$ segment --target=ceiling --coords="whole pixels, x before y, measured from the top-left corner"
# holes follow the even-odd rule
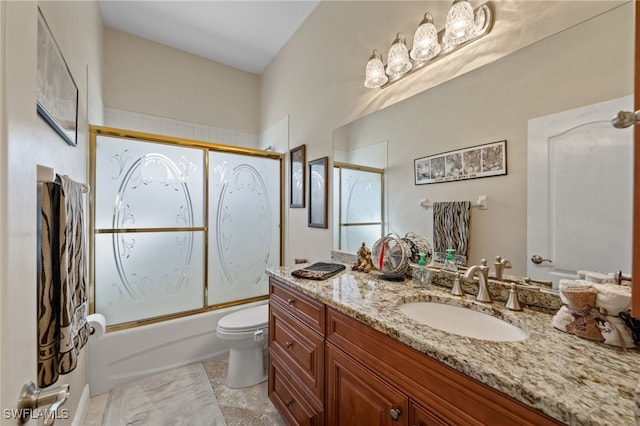
[[[104,25],[131,34],[169,46],[239,69],[259,75],[294,33],[316,6],[320,0],[289,0],[283,1],[261,0],[256,1],[236,0],[211,0],[207,1],[175,0],[100,0],[100,4]]]

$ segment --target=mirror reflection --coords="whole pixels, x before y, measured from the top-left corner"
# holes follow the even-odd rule
[[[434,241],[433,209],[420,208],[419,201],[426,198],[431,202],[475,201],[481,196],[487,196],[487,210],[472,209],[469,228],[468,267],[486,259],[491,266],[497,256],[509,260],[512,266],[508,274],[528,277],[532,267],[547,266],[548,262],[537,265],[530,261],[533,255],[553,259],[561,248],[551,244],[544,252],[529,253],[527,247],[529,121],[627,96],[633,92],[633,42],[620,44],[620,40],[633,40],[633,3],[628,3],[522,49],[496,61],[334,130],[334,161],[356,164],[358,160],[346,153],[372,151],[384,141],[385,155],[378,158],[376,167],[384,169],[383,234],[390,232],[403,236],[410,231]],[[507,140],[507,175],[460,181],[415,185],[414,159],[494,142]],[[608,265],[606,272],[612,272],[631,264],[631,230],[627,229],[628,241],[618,241],[616,252],[610,253],[617,263]],[[338,248],[341,234],[336,208],[340,192],[334,188],[334,248]],[[567,201],[574,207],[573,214],[597,200],[586,200],[567,194]],[[605,188],[617,185],[605,170],[598,185]],[[588,156],[580,165],[597,167],[600,159]],[[602,125],[619,111],[612,110],[605,113],[605,119],[594,120]],[[596,256],[604,249],[595,241],[590,254]],[[535,228],[529,232],[549,233],[555,230]],[[593,266],[586,261],[582,268],[589,271]],[[625,189],[623,197],[631,199],[631,192]],[[622,226],[608,223],[604,217],[602,226]],[[427,72],[415,78],[429,78]],[[599,155],[609,152],[605,146]],[[376,241],[366,241],[370,248]],[[343,251],[355,252],[351,246]]]

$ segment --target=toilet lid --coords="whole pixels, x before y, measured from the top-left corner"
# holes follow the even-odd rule
[[[228,331],[240,332],[244,331],[253,330],[266,327],[268,322],[268,304],[265,304],[239,310],[225,316],[218,321],[218,328]]]

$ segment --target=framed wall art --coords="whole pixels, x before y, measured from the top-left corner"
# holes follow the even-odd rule
[[[306,173],[305,164],[306,158],[306,145],[304,144],[290,150],[290,208],[305,208],[305,195]]]
[[[40,9],[39,9],[37,33],[37,86],[36,99],[37,111],[58,134],[70,145],[77,146],[77,127],[78,89],[61,51],[54,38]]]
[[[419,158],[414,160],[414,173],[416,185],[456,181],[470,179],[494,176],[507,174],[506,140],[495,142],[462,149]]]
[[[310,191],[309,192],[309,216],[308,227],[327,228],[328,216],[328,156],[309,162]]]

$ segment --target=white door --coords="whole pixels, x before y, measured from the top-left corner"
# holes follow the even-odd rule
[[[627,274],[631,273],[632,219],[633,129],[615,129],[610,121],[619,110],[633,110],[633,97],[629,96],[592,105],[534,119],[528,121],[528,197],[527,230],[528,276],[534,279],[554,282],[556,289],[559,279],[576,276],[578,270],[609,272],[621,270]]]

